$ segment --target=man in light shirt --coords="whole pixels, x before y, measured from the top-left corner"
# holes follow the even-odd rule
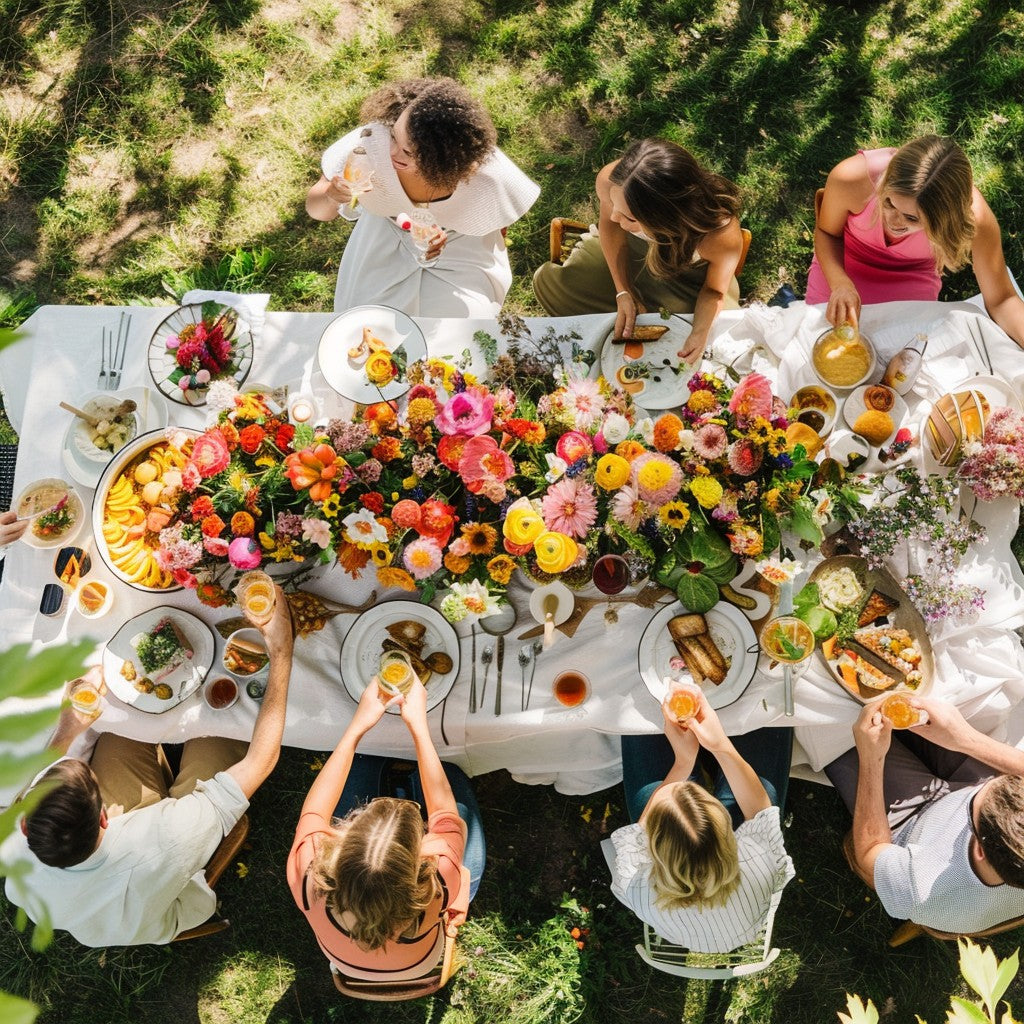
[[[206,737],[186,742],[176,779],[160,747],[102,733],[90,764],[69,757],[59,761],[42,777],[57,783],[0,849],[0,859],[12,869],[5,886],[7,897],[37,922],[45,905],[54,927],[70,932],[81,944],[94,947],[170,942],[177,934],[205,922],[216,910],[216,897],[203,871],[221,841],[245,813],[250,798],[276,765],[283,733],[292,657],[292,630],[287,601],[278,587],[276,607],[270,620],[260,625],[270,656],[269,683],[249,743]],[[62,754],[90,720],[68,707],[63,712],[51,745]],[[124,813],[115,813],[114,798],[124,803]]]
[[[950,933],[975,933],[1024,915],[1024,752],[987,736],[968,724],[955,706],[940,700],[912,697],[911,704],[927,712],[928,723],[893,735],[892,724],[879,712],[879,701],[866,706],[853,729],[856,746],[824,769],[854,815],[849,862],[860,877],[875,890],[889,915]]]

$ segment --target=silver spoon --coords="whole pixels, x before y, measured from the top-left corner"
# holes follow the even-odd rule
[[[478,707],[483,705],[485,697],[490,667],[494,657],[494,648],[491,644],[483,648],[481,655],[481,660],[484,667],[484,672],[483,681],[479,696]]]
[[[526,670],[531,661],[531,648],[528,646],[521,648],[518,656],[518,660],[521,671],[521,711],[525,711],[526,707]]]
[[[525,710],[528,710],[530,701],[532,694],[532,688],[539,658],[544,649],[544,642],[539,639],[534,641],[532,646],[533,660],[527,693]]]

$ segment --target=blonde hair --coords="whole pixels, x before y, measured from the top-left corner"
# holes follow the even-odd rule
[[[623,155],[609,174],[609,181],[621,187],[624,199],[632,215],[653,239],[646,257],[647,268],[655,278],[668,279],[690,268],[696,248],[707,234],[722,227],[739,216],[741,205],[739,189],[729,180],[703,168],[689,152],[677,144],[662,139],[643,139],[633,144]]]
[[[353,940],[362,948],[371,951],[381,949],[389,942],[407,933],[415,934],[422,914],[441,893],[435,858],[420,858],[424,827],[418,804],[412,801],[381,797],[353,811],[336,825],[334,836],[322,836],[311,865],[314,893],[324,899],[336,918],[347,913],[355,920],[348,929]]]
[[[922,215],[926,233],[935,257],[937,273],[945,267],[956,271],[968,262],[975,230],[975,223],[972,209],[973,179],[971,166],[962,149],[952,139],[930,135],[915,140],[901,147],[892,157],[878,185],[877,192],[880,204],[891,193],[916,201]]]
[[[672,784],[667,795],[653,804],[647,812],[644,823],[653,864],[651,874],[657,904],[664,909],[692,908],[701,909],[724,905],[738,886],[740,879],[738,850],[729,814],[721,802],[696,783],[685,781]]]

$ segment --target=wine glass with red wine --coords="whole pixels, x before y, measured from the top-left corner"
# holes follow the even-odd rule
[[[606,554],[601,556],[595,561],[592,574],[593,582],[600,592],[609,597],[608,607],[605,612],[605,619],[608,624],[614,624],[619,618],[612,606],[611,597],[619,593],[627,587],[630,581],[630,571],[626,559],[616,554]]]

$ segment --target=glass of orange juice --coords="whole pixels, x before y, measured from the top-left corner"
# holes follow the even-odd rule
[[[888,719],[894,729],[904,729],[928,722],[927,713],[913,706],[904,693],[898,692],[889,695],[882,700],[879,710],[884,717]]]
[[[99,716],[102,709],[101,696],[98,690],[92,683],[82,682],[73,689],[70,694],[70,699],[72,707],[81,714],[94,718]]]
[[[696,717],[700,704],[699,699],[701,691],[695,684],[678,681],[671,681],[666,700],[669,710],[679,723],[684,723]]]
[[[414,675],[410,659],[403,651],[387,651],[380,657],[378,679],[380,687],[388,698],[400,694],[407,696],[411,689],[414,681]]]
[[[236,597],[242,609],[257,623],[266,623],[272,618],[276,603],[276,595],[273,581],[269,575],[259,570],[244,573],[235,588]]]

